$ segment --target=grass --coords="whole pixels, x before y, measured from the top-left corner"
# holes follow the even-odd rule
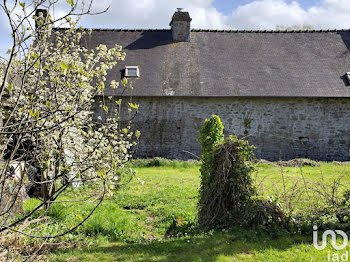
[[[343,198],[344,192],[350,188],[350,165],[342,165],[324,162],[320,162],[320,166],[305,166],[301,168],[297,167],[279,167],[263,164],[257,165],[254,177],[259,189],[259,193],[265,197],[278,198],[285,210],[287,209],[287,201],[291,201],[292,208],[294,213],[309,213],[310,209],[314,209],[329,205],[332,197],[338,201]]]
[[[137,178],[127,185],[121,188],[114,197],[107,199],[89,220],[73,234],[69,236],[70,241],[84,239],[85,247],[81,249],[76,248],[61,251],[51,257],[51,261],[114,261],[280,261],[284,260],[295,261],[327,261],[327,255],[329,251],[333,253],[329,244],[326,250],[318,251],[313,247],[311,235],[290,234],[286,232],[277,232],[269,233],[259,230],[244,230],[239,229],[218,233],[210,232],[205,234],[196,231],[197,208],[198,192],[200,180],[198,163],[188,163],[158,159],[159,160],[138,160],[133,163],[137,172]],[[336,194],[340,197],[350,181],[350,166],[327,163],[323,163],[318,167],[304,167],[301,172],[300,168],[289,167],[283,168],[283,178],[280,168],[264,164],[257,164],[257,171],[254,175],[263,195],[272,199],[277,196],[283,207],[283,180],[288,191],[296,182],[302,187],[305,182],[309,186],[322,180],[327,185],[331,185],[338,177],[342,176],[342,185]],[[76,223],[94,206],[90,203],[78,204],[59,203],[52,206],[47,214],[51,217],[53,221],[58,221],[68,228]],[[315,192],[300,193],[302,199],[298,198],[293,202],[295,212],[307,212],[315,198]],[[28,211],[35,206],[35,200],[31,200],[24,204]],[[49,233],[57,230],[57,225],[44,229]],[[308,193],[312,197],[305,197]]]
[[[336,252],[329,247],[322,251],[318,251],[311,245],[309,240],[302,237],[281,236],[277,239],[273,239],[256,236],[250,232],[250,236],[245,232],[217,233],[210,236],[202,236],[186,237],[159,242],[155,241],[147,243],[139,243],[133,244],[117,242],[82,250],[72,250],[58,255],[54,260],[59,261],[89,261],[182,261],[253,261],[314,261],[316,262],[327,261],[328,252],[340,254],[350,250],[348,247],[346,250]]]

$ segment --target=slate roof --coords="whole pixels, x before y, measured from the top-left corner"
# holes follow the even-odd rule
[[[122,95],[165,97],[175,96],[180,97],[350,97],[350,85],[345,77],[345,73],[350,71],[350,30],[305,31],[297,32],[273,31],[228,31],[206,30],[191,30],[191,42],[177,43],[172,43],[171,30],[108,30],[94,29],[86,41],[88,48],[93,48],[101,44],[105,44],[110,47],[118,44],[122,45],[127,56],[125,61],[118,63],[116,69],[108,73],[108,82],[113,79],[120,80],[125,66],[140,66],[140,78],[133,80],[134,90]],[[106,88],[106,95],[121,95],[122,88],[114,89]]]

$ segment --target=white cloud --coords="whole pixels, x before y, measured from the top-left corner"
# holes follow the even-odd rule
[[[315,28],[341,28],[350,29],[350,0],[324,0],[320,6],[313,7],[308,10],[308,16],[307,21],[311,24],[315,26]]]
[[[312,25],[315,29],[338,28],[350,28],[350,0],[320,0],[319,5],[304,10],[299,3],[301,0],[292,2],[284,0],[257,0],[245,5],[241,5],[229,15],[225,15],[217,11],[213,5],[214,0],[174,0],[170,1],[158,0],[135,0],[123,1],[101,0],[95,7],[96,10],[101,10],[109,4],[111,5],[108,13],[97,16],[84,17],[83,22],[84,25],[92,27],[125,28],[169,28],[169,23],[172,15],[177,7],[181,7],[190,12],[192,19],[192,28],[227,29],[227,28],[238,29],[275,29],[277,25],[291,26],[292,25]]]
[[[241,29],[275,29],[276,25],[300,25],[304,23],[307,16],[307,12],[301,8],[297,2],[293,2],[289,4],[282,0],[262,0],[260,1],[255,1],[243,6],[238,7],[228,18],[228,23],[233,27]]]
[[[282,25],[286,26],[307,24],[312,26],[317,29],[344,28],[350,28],[350,0],[323,0],[316,6],[312,7],[307,10],[303,9],[298,2],[294,1],[288,4],[285,0],[260,0],[238,7],[227,19],[227,23],[232,27],[243,29],[275,29],[276,25]]]
[[[81,24],[86,27],[117,28],[140,28],[144,29],[153,28],[169,28],[169,23],[176,8],[181,7],[190,12],[192,19],[192,28],[215,29],[275,29],[277,25],[291,26],[292,25],[310,25],[317,29],[328,29],[341,28],[350,29],[350,0],[319,0],[318,4],[308,9],[304,9],[300,4],[302,0],[296,0],[292,2],[285,0],[256,0],[244,5],[238,6],[230,15],[225,15],[219,12],[213,5],[214,0],[114,0],[100,0],[94,2],[94,10],[100,11],[110,5],[110,10],[106,13],[94,16],[86,16],[82,19]],[[5,14],[0,10],[0,35],[5,36],[9,34]],[[63,0],[55,9],[56,18],[64,13],[64,10],[70,6]],[[0,41],[1,54],[11,40],[9,38],[4,37]]]
[[[116,28],[169,28],[169,24],[172,15],[177,7],[181,7],[190,12],[193,28],[225,29],[229,28],[236,29],[275,29],[277,25],[282,25],[286,26],[310,24],[315,28],[350,28],[350,0],[320,0],[319,4],[308,9],[303,9],[299,3],[303,0],[297,0],[292,2],[285,0],[256,0],[244,5],[239,6],[229,15],[225,15],[216,10],[213,4],[214,0],[129,0],[125,1],[119,0],[100,0],[94,2],[94,10],[100,11],[110,5],[109,11],[103,14],[94,16],[85,16],[80,23],[87,27]],[[63,0],[55,9],[56,17],[63,14],[64,10],[69,5]],[[0,25],[0,31],[4,32],[5,28]],[[1,21],[5,14],[1,13]]]
[[[105,1],[104,2],[100,1],[99,6],[95,6],[95,10],[100,10],[107,6],[109,2],[111,5],[108,13],[97,16],[84,17],[83,23],[96,27],[133,28],[169,28],[169,24],[172,16],[175,10],[180,7],[187,11],[189,11],[192,18],[192,27],[197,28],[226,28],[229,26],[225,24],[225,16],[217,11],[212,4],[214,0],[178,0],[174,1],[154,0],[140,0],[118,1]]]
[[[226,19],[224,15],[218,12],[215,8],[211,7],[206,9],[202,8],[197,8],[189,10],[190,11],[190,15],[192,19],[192,28],[196,28],[200,29],[204,28],[209,29],[228,29],[231,27],[227,24],[226,23]]]

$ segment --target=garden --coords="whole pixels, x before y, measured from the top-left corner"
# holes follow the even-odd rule
[[[202,161],[183,161],[158,158],[152,159],[133,159],[125,168],[134,170],[132,177],[111,196],[106,199],[87,221],[74,231],[55,241],[49,241],[39,244],[48,246],[46,255],[54,261],[231,261],[280,261],[285,258],[294,261],[320,261],[347,256],[348,247],[341,250],[335,250],[329,245],[321,250],[315,249],[313,235],[315,225],[320,230],[341,229],[349,233],[349,201],[350,165],[346,162],[318,162],[306,159],[274,162],[254,159],[253,146],[249,146],[247,142],[232,136],[224,138],[222,134],[223,127],[218,116],[212,116],[201,128],[199,140],[202,144]],[[70,228],[89,214],[90,210],[94,208],[94,188],[90,186],[82,186],[71,189],[68,195],[37,215],[45,220],[45,229],[40,229],[40,234],[47,235],[56,235],[65,228]],[[24,203],[25,211],[29,212],[39,204],[39,200],[31,199]],[[69,195],[78,196],[85,201],[71,203]],[[341,243],[341,238],[337,238],[337,243]],[[39,232],[34,226],[33,230]]]
[[[348,261],[347,236],[350,232],[350,162],[318,162],[308,159],[297,159],[273,162],[254,158],[254,147],[243,137],[232,135],[224,136],[220,117],[215,115],[205,120],[199,132],[198,142],[201,147],[201,156],[196,160],[136,159],[141,133],[132,126],[141,106],[132,102],[132,96],[120,97],[106,97],[106,89],[132,92],[133,85],[129,78],[107,82],[107,72],[115,67],[118,61],[125,60],[126,55],[121,46],[100,45],[91,50],[82,44],[87,38],[91,38],[92,31],[76,27],[81,16],[103,13],[109,9],[94,12],[91,8],[92,1],[86,6],[78,1],[62,1],[66,6],[65,15],[56,19],[46,10],[53,10],[58,1],[34,1],[29,5],[25,2],[15,1],[10,4],[5,0],[1,6],[7,18],[13,40],[7,59],[1,60],[0,71],[0,261],[282,261]]]
[[[87,223],[74,234],[68,242],[74,239],[84,242],[82,246],[78,248],[74,245],[67,249],[50,255],[51,261],[279,261],[283,260],[296,261],[326,261],[328,252],[333,250],[330,245],[323,251],[316,250],[312,243],[312,224],[303,233],[301,228],[295,228],[293,232],[282,228],[269,231],[258,228],[244,229],[236,227],[219,231],[198,232],[196,228],[197,209],[200,181],[199,163],[191,162],[170,161],[163,159],[133,161],[138,179],[134,179],[131,183],[121,189],[115,197],[106,200]],[[331,190],[331,184],[343,174],[347,174],[344,185],[350,183],[350,165],[343,165],[321,162],[319,166],[306,166],[302,168],[303,175],[298,167],[283,167],[287,187],[293,187],[296,180],[302,180],[302,175],[309,183],[317,184],[322,177]],[[280,167],[262,163],[256,165],[256,175],[264,185],[266,197],[273,197],[277,190],[281,191],[282,181]],[[77,217],[82,214],[87,205],[65,208],[65,204],[61,204],[58,208],[53,207],[49,214],[52,221],[60,219],[69,224],[71,217]],[[307,214],[309,205],[313,205],[313,200],[309,198],[303,198],[303,202],[298,200],[293,203],[295,210]],[[318,218],[324,222],[336,219],[332,214],[326,214]],[[341,190],[337,194],[340,199],[345,191]],[[30,203],[26,203],[26,208],[30,208]],[[342,255],[345,251],[337,252]]]

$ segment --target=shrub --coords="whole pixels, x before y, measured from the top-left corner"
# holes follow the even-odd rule
[[[250,161],[254,158],[253,151],[253,147],[249,145],[247,141],[237,139],[235,136],[230,136],[221,143],[217,143],[213,148],[212,152],[207,154],[211,157],[210,167],[203,164],[201,169],[202,173],[201,196],[199,203],[199,222],[202,227],[207,228],[216,228],[232,226],[232,222],[238,220],[242,219],[241,215],[243,211],[249,203],[252,197],[256,195],[252,180],[250,173],[253,167]]]
[[[214,158],[213,151],[215,144],[220,142],[224,139],[223,131],[224,127],[219,116],[212,115],[210,119],[206,119],[204,123],[199,132],[200,134],[198,140],[201,145],[201,166],[200,170],[201,176],[201,184],[200,191],[201,199],[205,198],[207,194],[208,186],[210,183],[210,175],[215,171],[211,169],[214,167]],[[201,206],[201,202],[199,205]]]
[[[265,226],[278,221],[284,220],[283,214],[276,204],[270,201],[258,198],[251,175],[253,168],[253,161],[255,158],[253,151],[255,147],[250,145],[248,141],[239,139],[233,135],[226,138],[223,137],[223,126],[218,116],[212,116],[210,120],[206,120],[200,131],[199,141],[202,149],[201,184],[198,221],[200,226],[205,229],[210,229],[229,228],[235,226],[254,226],[261,225]]]
[[[206,155],[211,153],[213,149],[215,143],[220,142],[224,139],[223,132],[224,127],[219,116],[215,115],[212,115],[210,119],[206,119],[205,122],[199,131],[200,135],[198,139],[201,145],[202,155],[202,160],[203,162],[203,157],[207,156]]]

